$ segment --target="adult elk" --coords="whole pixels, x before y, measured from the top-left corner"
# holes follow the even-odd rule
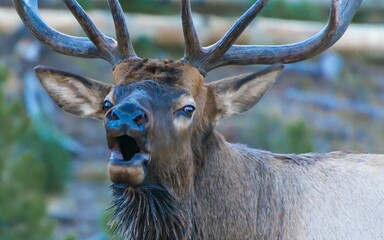
[[[14,0],[15,7],[23,21],[36,37],[54,50],[64,54],[89,58],[103,58],[113,65],[114,84],[110,85],[47,67],[36,67],[36,73],[42,84],[56,103],[66,111],[77,116],[103,119],[111,155],[108,166],[113,192],[115,212],[112,221],[121,235],[127,239],[384,239],[384,156],[335,152],[326,154],[277,154],[228,143],[214,128],[219,119],[246,111],[256,103],[273,83],[283,68],[280,64],[301,61],[325,50],[342,36],[358,8],[362,0],[333,0],[328,24],[320,33],[302,42],[280,46],[242,46],[233,44],[247,26],[266,4],[267,0],[256,1],[221,39],[209,47],[201,47],[193,24],[189,0],[181,0],[181,15],[186,48],[184,57],[177,61],[167,60],[141,59],[135,54],[121,8],[117,0],[108,0],[115,25],[117,42],[100,32],[75,0],[63,0],[84,30],[88,38],[69,36],[51,29],[39,18],[36,0]],[[224,79],[208,84],[204,84],[204,77],[211,69],[230,64],[276,64],[262,71]]]

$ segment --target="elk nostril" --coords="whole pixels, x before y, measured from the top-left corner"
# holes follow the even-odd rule
[[[111,120],[120,120],[120,118],[117,113],[113,110],[111,110],[107,115],[107,117]]]
[[[136,116],[133,120],[137,125],[141,125],[146,121],[146,117],[145,114],[140,114]]]

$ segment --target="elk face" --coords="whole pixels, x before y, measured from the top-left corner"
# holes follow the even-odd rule
[[[116,183],[125,183],[134,187],[145,181],[155,181],[170,177],[169,175],[182,165],[187,170],[187,165],[192,164],[187,162],[190,158],[192,136],[202,115],[204,104],[201,98],[203,78],[197,70],[189,65],[178,62],[163,62],[151,60],[137,63],[143,67],[134,71],[130,70],[135,63],[123,63],[115,69],[116,82],[118,83],[106,98],[105,103],[109,106],[113,106],[107,112],[104,118],[109,148],[111,149],[111,156],[108,167],[111,180]],[[140,77],[136,76],[132,79],[132,75],[140,75]]]
[[[114,71],[116,85],[107,85],[93,80],[45,67],[36,68],[36,72],[42,84],[57,104],[70,113],[83,117],[92,117],[104,120],[108,145],[111,152],[108,168],[111,181],[136,186],[141,185],[146,180],[151,182],[161,180],[166,182],[170,179],[175,178],[176,172],[181,171],[187,175],[192,170],[194,159],[200,157],[195,154],[210,134],[216,122],[221,118],[246,111],[255,104],[274,81],[281,70],[283,65],[275,65],[257,73],[246,74],[214,82],[210,84],[204,84],[204,78],[196,68],[188,64],[181,62],[148,60],[126,62],[119,64]]]

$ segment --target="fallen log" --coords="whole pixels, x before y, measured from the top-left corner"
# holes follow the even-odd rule
[[[238,41],[241,44],[285,44],[303,40],[313,35],[323,27],[325,23],[259,18],[251,24]],[[160,45],[175,45],[182,46],[184,43],[181,27],[181,21],[179,16],[158,16],[139,14],[127,14],[126,17],[130,30],[134,42],[143,38],[150,39]],[[333,50],[348,52],[370,52],[377,53],[384,52],[384,25],[358,24],[352,24],[339,42],[332,47]],[[194,20],[201,42],[207,45],[220,38],[227,29],[229,29],[234,22],[236,18],[225,18],[213,16],[204,16],[195,14]],[[42,17],[54,28],[65,33],[75,35],[84,35],[80,27],[74,18],[68,11],[64,10],[43,9],[41,12]],[[3,21],[0,21],[0,34],[8,34],[22,26],[21,21],[14,10],[10,8],[0,8],[0,15]],[[113,36],[114,32],[113,22],[109,13],[104,11],[95,10],[89,11],[89,15],[100,29],[107,34]]]

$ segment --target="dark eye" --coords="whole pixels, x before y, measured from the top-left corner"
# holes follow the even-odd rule
[[[183,113],[188,117],[192,117],[193,112],[195,111],[195,107],[191,105],[186,105],[188,106],[184,106],[182,109]]]
[[[108,110],[113,107],[113,105],[109,100],[105,100],[103,106],[105,110]]]

